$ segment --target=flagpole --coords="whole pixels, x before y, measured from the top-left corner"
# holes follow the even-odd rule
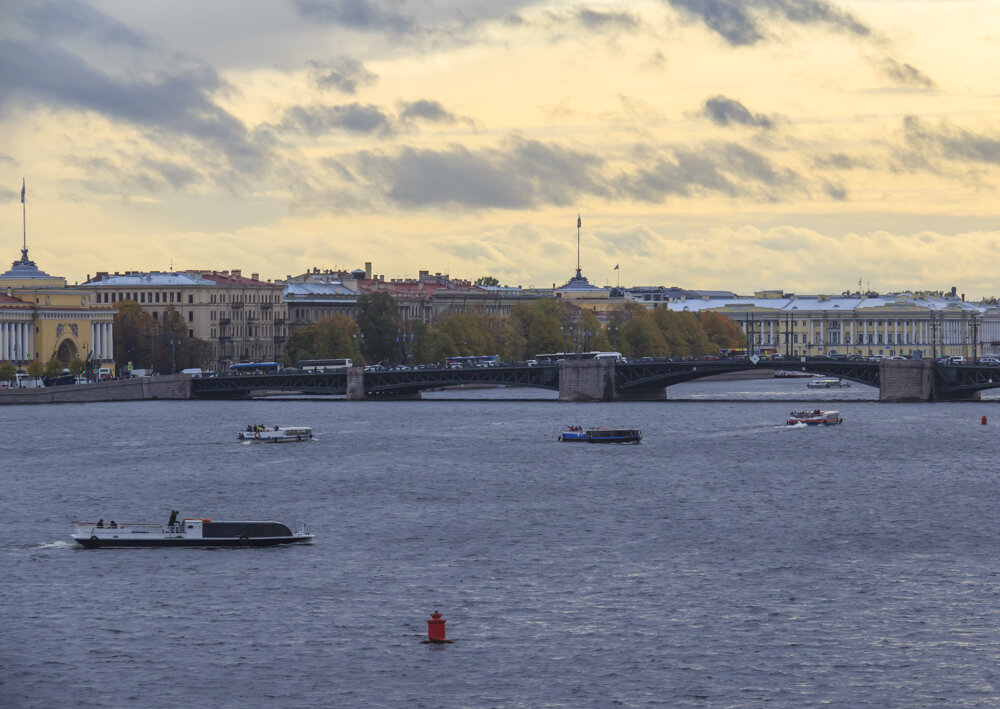
[[[26,243],[26,214],[25,185],[24,178],[22,178],[22,191],[21,195],[22,209],[23,240],[23,252],[25,256],[27,252]]]

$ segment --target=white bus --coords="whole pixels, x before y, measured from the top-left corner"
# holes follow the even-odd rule
[[[352,360],[345,358],[335,358],[333,359],[311,360],[302,360],[298,362],[298,368],[305,372],[331,372],[349,368],[353,366]]]

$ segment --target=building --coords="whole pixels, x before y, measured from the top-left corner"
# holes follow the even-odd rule
[[[930,292],[909,292],[881,295],[874,293],[844,293],[840,295],[797,295],[776,291],[761,291],[750,297],[714,298],[707,295],[696,298],[683,297],[666,304],[671,310],[696,312],[705,311],[717,312],[737,321],[754,347],[769,348],[794,356],[823,354],[905,356],[928,358],[944,356],[974,357],[978,351],[983,307],[959,299],[952,288],[952,293]]]
[[[99,273],[84,284],[94,304],[113,304],[127,300],[135,302],[157,321],[162,321],[170,310],[177,310],[188,327],[188,336],[204,340],[210,344],[215,361],[270,361],[281,357],[288,332],[287,308],[282,297],[283,286],[279,283],[261,281],[256,273],[246,279],[238,268],[230,271],[203,271]]]
[[[115,310],[112,306],[100,306],[90,302],[88,291],[81,287],[69,287],[64,278],[51,276],[40,270],[28,257],[26,242],[18,261],[13,262],[11,269],[0,275],[0,361],[8,361],[20,366],[34,360],[44,363],[55,357],[67,367],[75,360],[83,360],[91,373],[104,366],[114,372],[113,353],[113,325]]]

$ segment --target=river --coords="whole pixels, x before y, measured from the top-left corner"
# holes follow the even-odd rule
[[[1000,576],[997,569],[1000,421],[997,399],[975,403],[880,405],[869,387],[807,393],[800,382],[755,381],[681,384],[664,403],[559,404],[548,391],[437,392],[421,402],[355,402],[290,399],[250,402],[143,402],[5,407],[0,604],[0,705],[7,707],[608,707],[999,706]],[[308,522],[317,542],[288,548],[83,550],[68,540],[74,519],[165,522],[172,508],[187,516]],[[638,447],[558,444],[557,434],[567,424],[637,427],[645,434]],[[310,425],[318,435],[314,442],[268,446],[237,443],[234,436],[249,423]],[[785,416],[799,402],[839,409],[846,423],[830,428],[785,428]],[[443,612],[452,645],[421,645],[432,610]]]

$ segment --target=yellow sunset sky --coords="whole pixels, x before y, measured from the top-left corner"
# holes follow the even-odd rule
[[[542,286],[564,283],[576,266],[576,217],[580,213],[582,272],[596,285],[671,285],[701,289],[837,293],[863,285],[877,291],[957,288],[971,298],[1000,295],[1000,124],[1000,4],[992,0],[666,0],[631,2],[334,0],[81,2],[4,2],[0,33],[0,231],[5,261],[19,259],[22,237],[21,183],[26,180],[27,247],[39,268],[75,282],[99,271],[240,268],[273,280],[314,267],[355,269],[369,261],[388,278],[415,276],[420,269],[471,279],[490,274],[509,285]]]

